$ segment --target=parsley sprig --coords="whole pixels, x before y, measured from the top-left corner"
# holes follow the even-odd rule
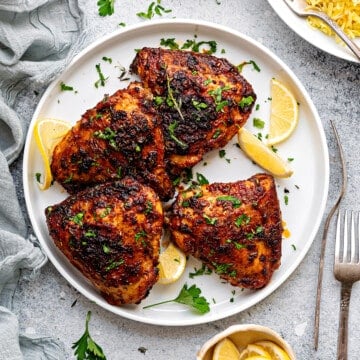
[[[91,315],[91,311],[88,311],[86,318],[85,329],[84,333],[79,340],[73,343],[72,349],[75,349],[74,355],[77,356],[77,360],[106,360],[106,357],[101,347],[97,344],[93,340],[90,335],[88,327]]]
[[[115,0],[98,0],[97,4],[98,6],[98,12],[100,16],[104,16],[111,15],[114,13],[114,6]]]
[[[200,314],[204,314],[210,311],[209,304],[205,297],[201,296],[200,297],[201,291],[195,284],[188,288],[187,284],[184,284],[179,294],[176,298],[145,306],[143,309],[149,308],[163,304],[173,302],[175,302],[186,305],[195,310]]]

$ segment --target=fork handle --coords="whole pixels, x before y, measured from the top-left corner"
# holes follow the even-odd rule
[[[317,13],[317,12],[310,15],[315,16],[321,19],[331,27],[334,31],[344,42],[359,60],[360,60],[360,49],[356,44],[356,43],[349,38],[337,24],[337,23],[330,18],[324,13]]]
[[[348,326],[349,310],[350,296],[351,298],[352,283],[342,283],[341,286],[340,314],[339,322],[338,345],[338,349],[337,360],[347,360],[347,356],[348,352],[347,350],[348,346]]]

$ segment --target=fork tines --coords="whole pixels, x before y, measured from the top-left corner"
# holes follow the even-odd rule
[[[360,212],[358,211],[344,210],[346,211],[339,211],[337,223],[336,235],[335,252],[335,262],[342,263],[359,263],[360,235],[359,231],[360,227]]]

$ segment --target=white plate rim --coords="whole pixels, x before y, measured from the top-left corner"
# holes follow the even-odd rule
[[[293,13],[282,0],[267,0],[273,9],[285,24],[289,27],[299,36],[314,46],[321,50],[338,58],[352,62],[360,63],[360,61],[351,51],[347,46],[337,43],[335,39],[326,35],[320,31],[312,28],[309,26],[305,18],[300,17]],[[355,39],[354,42],[360,47],[360,39]]]
[[[230,36],[240,39],[253,46],[277,63],[281,66],[300,90],[305,98],[310,110],[314,117],[315,124],[319,132],[319,139],[323,152],[324,161],[323,165],[324,181],[322,191],[321,202],[318,213],[313,223],[313,227],[305,247],[301,250],[301,254],[296,259],[286,270],[281,280],[275,283],[271,283],[261,290],[261,296],[250,303],[244,308],[240,309],[236,308],[223,314],[213,314],[209,313],[202,316],[196,315],[192,318],[175,322],[170,319],[166,320],[143,317],[136,314],[111,305],[91,294],[65,272],[61,265],[56,258],[51,252],[41,235],[41,231],[37,222],[34,216],[34,212],[31,203],[31,198],[28,181],[28,165],[30,153],[29,150],[32,133],[32,129],[41,109],[44,104],[49,93],[58,85],[61,75],[51,83],[43,95],[37,106],[32,119],[27,136],[24,152],[23,167],[23,173],[24,195],[29,216],[35,232],[43,249],[55,267],[66,280],[83,295],[103,308],[126,318],[141,322],[155,325],[174,326],[182,326],[206,323],[224,318],[240,312],[256,304],[264,299],[272,293],[291,275],[301,262],[307,253],[314,239],[319,228],[326,205],[329,183],[329,158],[325,135],[322,126],[320,118],[315,107],[306,90],[296,76],[287,65],[268,49],[246,35],[225,26],[205,21],[185,19],[165,20],[153,20],[150,22],[131,25],[103,37],[91,44],[74,57],[63,73],[70,69],[89,52],[105,42],[116,37],[120,37],[131,32],[148,28],[150,30],[159,26],[176,26],[181,25],[191,27],[197,26],[211,29],[216,32],[225,33]]]

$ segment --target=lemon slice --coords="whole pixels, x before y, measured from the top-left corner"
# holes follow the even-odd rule
[[[292,92],[283,84],[276,79],[272,79],[271,84],[271,107],[270,122],[268,138],[268,145],[275,145],[289,138],[294,131],[298,123],[299,113],[299,106]]]
[[[34,131],[34,138],[43,160],[44,173],[43,176],[43,182],[38,182],[40,190],[45,190],[49,188],[51,184],[52,180],[52,176],[50,166],[52,153],[56,145],[70,129],[71,125],[64,121],[56,119],[44,118],[46,119],[41,119],[35,124]]]
[[[259,346],[266,350],[270,355],[272,360],[290,360],[290,358],[286,352],[279,346],[273,342],[271,341],[260,341],[253,344]]]
[[[238,132],[238,142],[240,147],[249,158],[276,177],[286,178],[291,176],[293,172],[289,167],[287,163],[261,141],[251,133],[244,128],[240,128]]]
[[[229,339],[228,338],[224,338],[224,339],[218,342],[215,347],[212,360],[239,360],[240,358],[240,354],[237,348],[233,342]]]
[[[263,347],[256,344],[248,344],[246,348],[241,352],[239,360],[247,360],[252,357],[260,356],[263,359],[271,360],[272,359],[271,356]]]
[[[185,269],[186,263],[186,257],[184,253],[173,244],[171,242],[166,249],[160,254],[159,259],[159,266],[158,264],[159,272],[159,278],[158,282],[161,284],[169,284],[174,282],[178,280],[183,273]]]

